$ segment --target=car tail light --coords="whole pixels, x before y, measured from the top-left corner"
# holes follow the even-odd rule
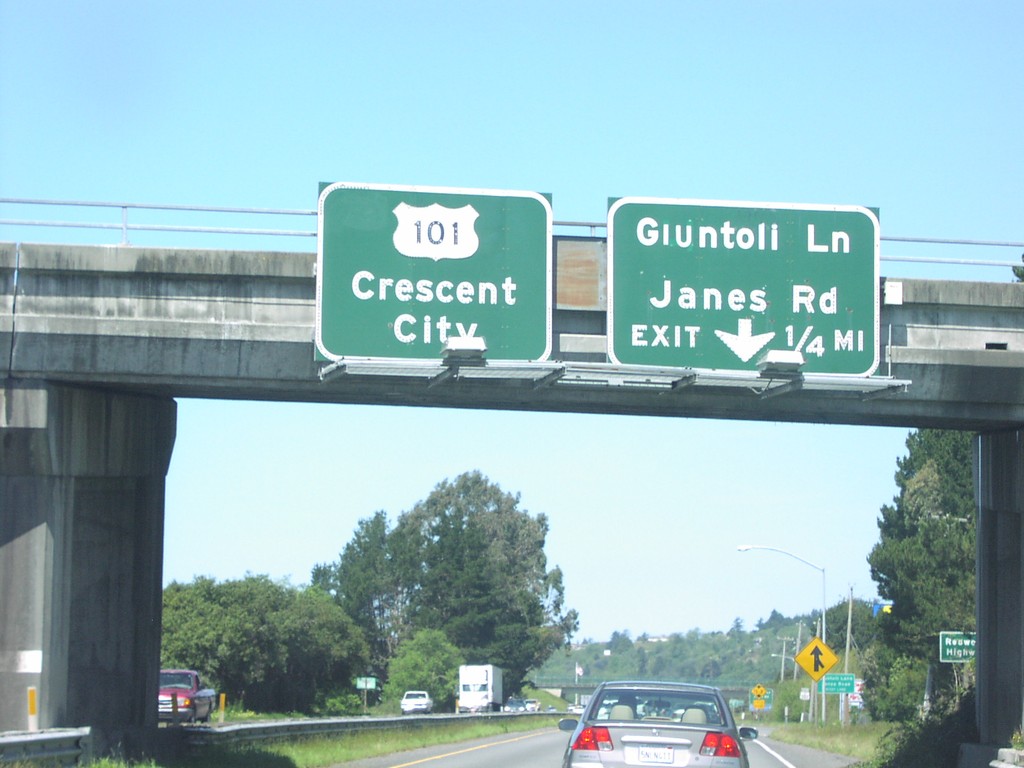
[[[704,738],[700,750],[701,756],[732,757],[740,757],[741,753],[738,745],[735,739],[730,735],[718,732],[708,732]]]
[[[613,749],[611,737],[608,728],[588,726],[582,730],[572,746],[572,750],[594,750],[609,751]]]

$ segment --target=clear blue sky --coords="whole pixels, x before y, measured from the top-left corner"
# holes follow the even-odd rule
[[[965,3],[495,2],[111,2],[72,4],[0,0],[0,197],[314,209],[320,180],[531,190],[552,194],[555,220],[604,221],[608,198],[628,195],[873,206],[880,209],[883,236],[1022,240],[1024,6],[1017,2]],[[522,508],[549,516],[548,559],[564,569],[568,604],[581,612],[581,638],[606,639],[614,629],[640,633],[726,629],[737,616],[749,626],[772,611],[803,612],[821,605],[821,574],[791,559],[765,552],[736,553],[739,542],[782,547],[827,567],[829,601],[876,594],[864,558],[877,537],[876,514],[894,495],[893,473],[909,430],[707,421],[181,400],[178,439],[167,483],[165,581],[262,573],[304,584],[314,563],[335,561],[359,520],[383,508],[394,518],[446,479],[475,468],[521,499]],[[135,244],[314,250],[314,242],[137,233]],[[1014,260],[1018,250],[885,243],[882,254]],[[1008,269],[921,266],[882,262],[882,274],[1007,281]],[[118,234],[0,227],[0,239],[117,242]],[[26,213],[4,205],[0,219]]]

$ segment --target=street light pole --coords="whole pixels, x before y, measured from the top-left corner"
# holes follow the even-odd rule
[[[797,664],[794,656],[786,655],[786,645],[792,639],[788,638],[782,638],[783,645],[782,654],[771,654],[772,657],[781,657],[782,661],[781,662],[780,677],[779,682],[782,683],[785,678],[785,661],[787,660],[792,661],[794,665],[794,669],[796,668]],[[794,654],[797,652],[794,649]]]
[[[821,640],[827,644],[826,637],[826,587],[825,568],[815,564],[791,552],[770,546],[742,544],[737,546],[738,551],[743,552],[754,550],[761,550],[770,551],[785,555],[801,562],[819,571],[822,577],[822,605],[821,628]],[[824,686],[822,686],[822,722],[825,723],[825,699]]]

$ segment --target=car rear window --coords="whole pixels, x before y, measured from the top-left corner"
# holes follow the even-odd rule
[[[724,723],[717,699],[712,695],[666,690],[620,689],[606,689],[592,711],[595,720],[656,720],[677,722],[694,725],[719,725]]]

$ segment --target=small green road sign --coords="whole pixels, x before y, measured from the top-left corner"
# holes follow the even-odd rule
[[[953,632],[940,632],[939,639],[940,662],[951,663],[963,663],[974,659],[976,654],[976,633],[968,632]]]
[[[757,371],[766,360],[784,359],[804,373],[870,376],[878,366],[879,281],[878,273],[880,233],[877,216],[866,208],[851,206],[799,205],[626,197],[611,204],[608,221],[609,355],[614,363],[731,371]]]
[[[855,692],[855,687],[856,683],[854,674],[838,673],[825,674],[818,684],[818,692],[828,694],[851,694]]]
[[[547,359],[551,349],[552,217],[550,202],[537,193],[336,183],[324,186],[319,197],[316,323],[315,340],[318,357],[335,361],[347,358],[439,361],[447,346],[482,352],[486,360],[531,361]]]

